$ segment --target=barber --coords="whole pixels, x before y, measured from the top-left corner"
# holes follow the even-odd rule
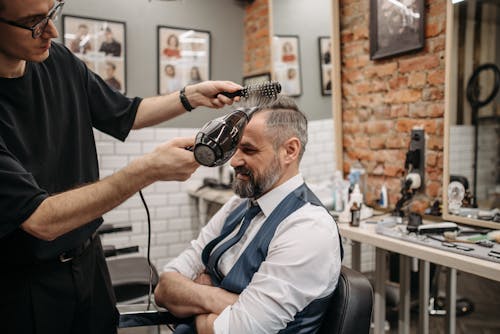
[[[194,138],[177,138],[160,145],[152,152],[136,159],[114,174],[99,180],[95,141],[92,127],[123,141],[131,129],[138,129],[160,123],[199,106],[219,108],[234,101],[217,93],[223,91],[232,92],[242,87],[234,83],[225,81],[203,82],[168,95],[149,98],[128,98],[111,88],[65,47],[50,40],[59,36],[54,23],[65,2],[50,0],[0,0],[0,271],[0,332],[5,333],[86,333],[115,333],[118,317],[114,295],[99,238],[94,238],[96,230],[102,223],[102,215],[120,204],[139,190],[157,181],[186,180],[198,167],[192,153],[183,148],[194,144]]]

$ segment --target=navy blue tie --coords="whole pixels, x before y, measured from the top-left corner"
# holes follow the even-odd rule
[[[214,250],[209,257],[207,267],[209,272],[213,273],[220,280],[222,280],[223,276],[218,269],[218,262],[223,253],[225,252],[239,241],[245,233],[249,226],[252,219],[261,211],[260,207],[256,204],[257,205],[251,205],[249,209],[245,213],[243,221],[239,230],[235,235],[223,243]]]

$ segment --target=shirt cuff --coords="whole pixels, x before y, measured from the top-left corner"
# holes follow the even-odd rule
[[[214,333],[217,334],[230,334],[229,329],[230,313],[231,305],[229,305],[223,310],[215,320],[214,323]]]

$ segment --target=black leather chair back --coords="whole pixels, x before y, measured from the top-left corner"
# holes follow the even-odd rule
[[[358,334],[369,333],[370,329],[373,300],[373,291],[370,283],[367,278],[358,272],[343,266],[340,275],[338,284],[326,313],[318,334]]]

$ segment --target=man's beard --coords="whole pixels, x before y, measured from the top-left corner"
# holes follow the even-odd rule
[[[263,173],[260,177],[255,177],[252,171],[244,167],[235,167],[235,174],[242,174],[248,176],[249,180],[243,180],[236,178],[234,180],[232,186],[233,191],[242,198],[257,198],[269,190],[278,180],[281,175],[281,167],[277,158],[274,158],[269,167]]]

